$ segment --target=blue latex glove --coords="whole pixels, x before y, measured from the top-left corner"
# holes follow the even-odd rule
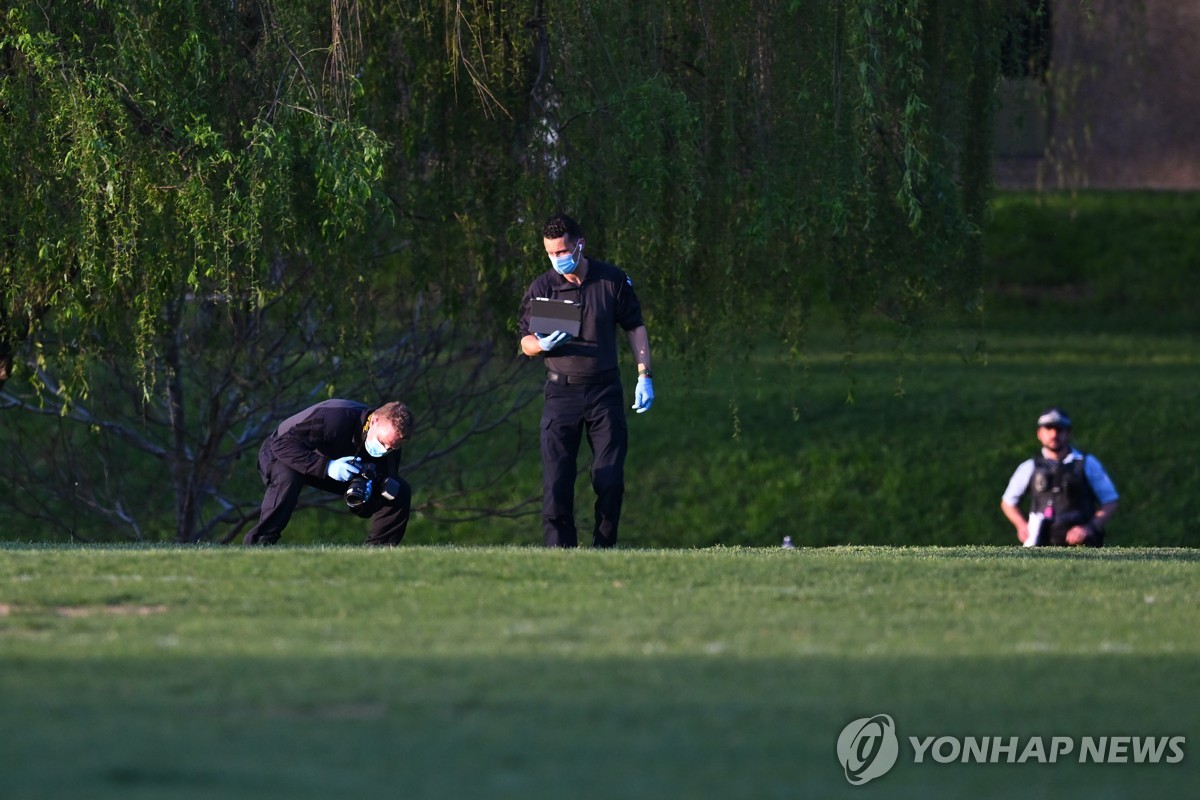
[[[648,410],[652,405],[654,398],[654,394],[652,382],[650,378],[643,375],[638,378],[635,391],[635,402],[632,408],[636,410],[639,414]]]
[[[571,334],[561,331],[554,331],[553,333],[547,334],[534,334],[542,351],[547,352],[552,350],[572,338]]]
[[[328,466],[327,471],[328,476],[335,481],[344,482],[348,482],[352,477],[360,472],[361,468],[356,457],[352,456],[348,456],[342,458],[331,460]]]

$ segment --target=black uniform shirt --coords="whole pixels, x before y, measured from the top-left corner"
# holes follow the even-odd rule
[[[316,478],[326,478],[329,461],[348,456],[358,456],[365,462],[374,462],[382,465],[385,476],[396,477],[399,460],[399,449],[390,452],[380,459],[371,458],[364,450],[364,426],[373,408],[362,403],[346,400],[334,399],[318,403],[283,421],[268,442],[275,457],[297,471]]]
[[[551,268],[533,281],[523,299],[519,319],[519,333],[522,338],[531,333],[529,323],[533,298],[540,297],[572,301],[582,305],[582,317],[580,334],[545,355],[546,369],[566,375],[579,376],[598,375],[618,368],[616,330],[618,325],[627,332],[644,325],[639,301],[628,275],[611,264],[588,257],[586,271],[581,284],[577,286]]]

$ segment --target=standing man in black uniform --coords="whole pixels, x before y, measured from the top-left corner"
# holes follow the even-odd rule
[[[371,527],[365,545],[397,545],[405,535],[411,508],[411,486],[398,476],[400,445],[410,437],[413,427],[413,414],[405,404],[393,401],[376,408],[357,402],[337,399],[320,402],[285,420],[260,447],[258,469],[266,487],[259,522],[243,539],[246,545],[276,545],[295,508],[304,485],[342,495],[351,480],[370,467],[376,475],[365,502],[350,511],[361,517],[371,517]]]
[[[592,450],[592,486],[596,495],[593,543],[596,548],[616,545],[624,491],[624,463],[628,447],[627,427],[617,357],[617,326],[626,332],[636,360],[638,375],[633,408],[640,414],[649,409],[654,398],[648,336],[631,279],[614,265],[584,256],[585,240],[578,222],[560,214],[547,221],[542,230],[543,243],[552,268],[535,279],[523,297],[519,319],[520,347],[527,357],[543,357],[547,371],[540,440],[543,475],[543,543],[550,547],[575,547],[579,544],[574,515],[574,490],[577,454],[584,434]],[[580,331],[575,337],[563,331],[531,330],[532,309],[537,298],[571,301],[581,308]]]

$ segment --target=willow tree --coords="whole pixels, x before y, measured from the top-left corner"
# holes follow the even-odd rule
[[[53,4],[19,0],[0,21],[0,382],[19,377],[30,394],[10,403],[28,410],[46,407],[98,431],[138,438],[129,426],[80,414],[84,400],[117,387],[141,387],[118,415],[126,420],[166,418],[169,437],[137,444],[138,452],[167,464],[175,487],[180,538],[192,539],[204,490],[216,493],[228,461],[199,464],[194,453],[220,447],[226,460],[279,408],[259,398],[302,382],[315,361],[328,368],[361,354],[355,380],[379,383],[370,365],[410,329],[391,320],[415,310],[425,319],[463,327],[445,340],[465,342],[465,353],[514,352],[513,317],[522,286],[545,266],[537,231],[546,215],[565,209],[586,224],[592,253],[620,263],[635,276],[659,342],[702,352],[765,299],[795,312],[781,321],[783,335],[799,340],[812,303],[829,301],[849,324],[875,309],[908,326],[946,303],[969,306],[976,298],[979,227],[989,184],[991,112],[1003,35],[1022,0],[724,0],[415,0],[403,3],[127,0]],[[486,395],[471,390],[429,405],[445,411],[449,432],[471,415],[456,409]],[[184,399],[200,377],[208,382],[197,401]]]
[[[322,269],[331,245],[363,222],[381,167],[382,144],[370,130],[350,118],[353,7],[340,0],[294,4],[133,1],[77,3],[17,2],[0,19],[0,198],[0,386],[8,382],[3,407],[55,413],[74,426],[10,422],[6,479],[24,489],[10,500],[66,520],[95,513],[136,526],[141,507],[174,510],[177,536],[188,541],[197,535],[202,501],[227,474],[243,443],[230,433],[238,422],[271,406],[249,396],[247,378],[288,358],[272,352],[278,340],[252,336],[264,328],[264,310],[310,272]],[[129,496],[111,492],[131,475],[149,478]],[[207,393],[192,397],[198,373],[212,377]],[[305,280],[305,292],[319,296],[331,282]],[[208,345],[202,362],[185,354]]]
[[[16,3],[0,19],[0,202],[5,203],[0,250],[0,380],[11,378],[16,352],[26,346],[36,369],[49,357],[121,350],[131,359],[148,359],[153,336],[171,324],[161,310],[183,292],[260,300],[270,294],[280,254],[316,261],[346,232],[361,224],[381,168],[382,146],[377,136],[348,116],[347,40],[339,23],[346,12],[344,0],[282,4],[241,1],[226,3],[103,0],[89,3]],[[86,390],[79,382],[62,381],[63,392]]]
[[[701,347],[741,324],[747,310],[765,298],[797,312],[783,322],[785,334],[798,339],[811,303],[830,301],[849,324],[876,310],[907,326],[945,305],[968,309],[978,300],[978,231],[990,181],[991,122],[1002,38],[1028,4],[1022,0],[833,0],[829,2],[556,0],[430,2],[386,5],[367,14],[364,81],[372,127],[391,141],[386,182],[398,213],[393,239],[396,269],[421,285],[440,285],[472,309],[509,319],[521,285],[543,266],[536,233],[541,220],[557,209],[572,211],[586,224],[591,251],[621,263],[642,284],[654,334],[685,347]]]
[[[261,495],[252,455],[273,425],[306,403],[337,393],[377,402],[406,389],[428,396],[423,459],[452,448],[471,432],[497,424],[506,409],[477,413],[500,376],[483,368],[491,356],[478,342],[456,342],[452,331],[434,321],[417,329],[401,309],[380,307],[374,273],[347,242],[371,220],[387,223],[379,204],[385,142],[355,115],[362,42],[357,3],[352,0],[193,2],[154,0],[45,4],[31,0],[8,7],[0,18],[0,358],[0,409],[6,410],[0,482],[22,490],[4,493],[6,509],[77,536],[103,529],[103,522],[133,538],[158,538],[171,523],[179,541],[221,537],[253,515]]]

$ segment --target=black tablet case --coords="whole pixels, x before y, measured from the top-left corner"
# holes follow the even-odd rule
[[[582,307],[572,301],[533,297],[529,326],[530,332],[545,334],[563,330],[573,336],[579,335],[581,325]]]

